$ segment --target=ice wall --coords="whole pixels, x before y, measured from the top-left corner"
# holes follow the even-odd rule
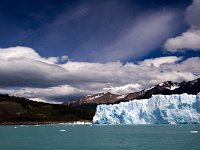
[[[195,95],[182,94],[180,95],[174,94],[176,95],[154,95],[149,99],[138,100],[134,100],[127,102],[122,102],[118,104],[108,105],[98,105],[97,107],[95,116],[93,118],[93,122],[97,124],[158,124],[167,124],[190,123],[200,123],[200,92],[197,96]]]

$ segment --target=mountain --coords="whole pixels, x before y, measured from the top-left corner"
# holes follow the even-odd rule
[[[154,95],[148,99],[134,100],[127,102],[122,102],[118,104],[108,105],[104,104],[102,105],[98,105],[96,111],[95,115],[93,118],[93,122],[97,124],[187,124],[200,124],[200,93],[197,95],[190,95],[185,93],[183,94],[161,95]]]
[[[121,96],[123,95],[119,95],[113,94],[109,92],[107,93],[100,93],[92,95],[88,95],[84,97],[79,100],[69,101],[62,103],[65,105],[71,106],[72,107],[89,108],[97,108],[95,107],[99,104],[106,104],[115,103],[117,99],[118,100],[119,100],[124,97]]]
[[[145,99],[149,98],[153,95],[161,94],[166,95],[177,94],[181,94],[185,93],[190,94],[198,94],[196,93],[200,92],[200,78],[197,79],[192,81],[178,83],[169,81],[164,82],[150,88],[142,90],[142,91],[131,93],[124,95],[118,95],[110,93],[102,93],[91,95],[86,96],[80,99],[80,100],[73,101],[69,101],[62,103],[65,105],[67,105],[71,107],[86,108],[97,108],[95,107],[99,104],[112,104],[117,103],[124,102],[135,99]]]
[[[0,94],[0,124],[28,124],[49,123],[69,122],[78,121],[87,121],[85,120],[91,121],[95,113],[95,110],[87,109],[71,108],[67,106],[59,104],[53,104],[38,102],[33,101],[23,98]]]
[[[186,81],[184,81],[180,83],[174,83],[170,81],[167,81],[159,84],[150,88],[143,90],[142,91],[128,94],[124,99],[120,99],[119,101],[128,101],[134,99],[144,99],[149,98],[153,95],[160,94],[166,95],[177,94],[181,94],[185,93],[190,94],[198,94],[196,93],[200,92],[200,78],[197,79],[192,81],[184,82]]]

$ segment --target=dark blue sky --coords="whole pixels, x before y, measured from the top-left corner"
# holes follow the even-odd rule
[[[184,12],[187,6],[191,5],[191,0],[107,0],[87,0],[83,1],[51,0],[14,0],[0,0],[0,47],[3,48],[14,46],[23,46],[30,47],[36,50],[41,56],[45,57],[66,55],[70,58],[77,61],[102,62],[106,62],[119,60],[124,61],[133,61],[160,56],[164,56],[169,54],[162,52],[163,45],[168,38],[177,36],[178,35],[189,28],[187,24],[184,21]],[[158,30],[163,30],[158,33],[153,27],[156,26],[152,23],[158,24],[162,22],[162,18],[166,18],[167,22],[158,26]],[[149,29],[153,32],[143,31],[149,27],[148,24],[151,24]],[[162,26],[172,26],[163,29]],[[195,55],[200,53],[191,53]]]
[[[165,81],[169,81],[180,82],[193,80],[200,77],[200,14],[200,0],[75,0],[71,1],[63,0],[0,0],[0,93],[4,93],[28,98],[33,100],[52,101],[58,101],[73,100],[85,95],[101,92],[109,92],[117,94],[124,94],[142,90],[148,88]]]

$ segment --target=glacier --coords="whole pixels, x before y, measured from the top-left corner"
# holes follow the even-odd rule
[[[165,95],[154,95],[148,99],[136,100],[132,100],[128,102],[122,102],[118,104],[109,104],[111,105],[102,104],[97,106],[95,115],[93,118],[93,123],[98,124],[187,124],[191,124],[200,123],[200,92],[196,95],[181,94]]]

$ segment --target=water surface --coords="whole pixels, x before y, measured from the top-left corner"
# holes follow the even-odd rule
[[[0,149],[3,150],[116,150],[120,149],[127,150],[200,150],[200,125],[65,125],[52,125],[30,126],[0,126]]]

